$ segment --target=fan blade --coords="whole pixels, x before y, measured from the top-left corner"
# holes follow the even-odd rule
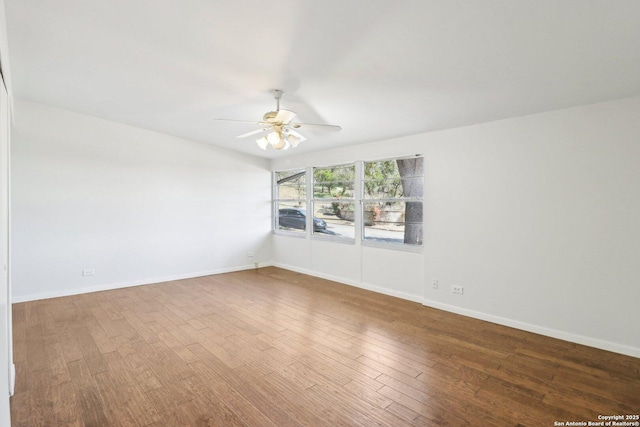
[[[272,120],[275,122],[279,122],[284,124],[288,124],[290,123],[292,119],[296,117],[296,113],[293,112],[288,110],[280,109],[282,110],[278,110],[276,115],[274,119]]]
[[[338,131],[342,130],[341,126],[336,125],[324,124],[301,123],[300,123],[295,122],[297,123],[292,123],[288,124],[288,127],[296,129],[303,127],[308,127],[310,128],[315,127],[330,131]]]
[[[236,138],[243,138],[257,134],[263,132],[267,130],[267,128],[261,128],[263,129],[259,129],[252,131],[236,136]]]
[[[228,119],[224,119],[214,118],[211,120],[220,121],[234,122],[245,123],[252,123],[260,125],[260,124],[265,123],[261,121],[251,120],[242,120]]]
[[[273,124],[272,123],[265,121],[246,120],[226,119],[225,119],[214,118],[210,120],[219,121],[231,122],[242,123],[248,123],[255,124],[261,126],[270,126]]]

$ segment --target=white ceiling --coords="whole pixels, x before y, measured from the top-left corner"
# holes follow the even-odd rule
[[[173,0],[5,0],[11,72],[15,96],[127,124],[271,158],[284,155],[389,138],[619,98],[640,95],[640,0],[322,0]],[[269,91],[276,87],[285,91],[281,107],[295,111],[302,122],[340,124],[344,129],[338,133],[304,131],[308,140],[289,152],[261,151],[251,137],[237,140],[234,136],[257,128],[250,124],[216,122],[212,118],[258,120],[276,105]]]

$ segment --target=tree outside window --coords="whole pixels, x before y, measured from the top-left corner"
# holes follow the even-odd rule
[[[392,243],[400,243],[419,246],[423,245],[423,192],[424,186],[423,157],[417,156],[410,158],[383,160],[364,163],[363,196],[363,219],[364,229],[363,240],[370,241]]]
[[[317,168],[313,169],[313,205],[314,217],[325,222],[326,226],[324,229],[313,230],[315,235],[332,236],[354,240],[355,236],[355,201],[354,196],[355,164]]]

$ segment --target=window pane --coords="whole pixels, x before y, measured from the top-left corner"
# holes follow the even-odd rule
[[[314,182],[314,198],[318,199],[326,198],[341,199],[339,198],[353,199],[354,197],[353,181],[335,181],[331,182]]]
[[[340,166],[325,168],[314,168],[314,198],[354,198],[354,188],[355,166],[350,164],[349,166]]]
[[[304,200],[306,197],[306,178],[304,170],[298,170],[296,171],[289,171],[277,172],[275,173],[277,189],[278,189],[278,199],[300,199]]]
[[[423,157],[414,158],[368,162],[364,163],[364,170],[363,195],[365,199],[413,198],[423,198]],[[403,172],[401,175],[399,168],[402,168]]]
[[[424,179],[422,175],[417,177],[401,177],[402,191],[402,197],[413,198],[423,198]]]
[[[355,204],[353,201],[345,202],[336,201],[324,203],[318,202],[314,203],[314,233],[344,237],[354,239],[355,235],[354,214],[355,216]]]
[[[296,232],[304,232],[306,229],[306,211],[305,207],[306,203],[302,202],[277,202],[277,229]]]
[[[290,178],[294,178],[299,176],[303,176],[304,178],[305,173],[305,169],[299,169],[295,170],[281,171],[276,171],[275,173],[276,179],[278,183],[288,180]]]
[[[363,206],[364,226],[364,240],[392,243],[400,243],[414,245],[422,245],[423,241],[423,215],[422,202],[406,202],[402,201],[394,202],[376,202],[366,201]]]
[[[367,199],[390,198],[398,198],[403,197],[403,191],[402,182],[399,176],[398,177],[388,178],[368,179],[370,180],[365,179],[364,186],[364,197]]]
[[[390,198],[401,197],[400,193],[402,192],[400,177],[398,170],[397,165],[395,160],[384,160],[386,161],[364,162],[364,198],[368,199],[373,198]]]
[[[423,157],[412,157],[408,158],[368,162],[364,162],[363,199],[363,206],[364,240],[420,246],[423,242],[423,191],[424,184]]]

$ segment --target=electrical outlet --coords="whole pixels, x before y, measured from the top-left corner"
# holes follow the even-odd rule
[[[82,276],[94,276],[95,274],[95,269],[91,268],[92,269],[83,269],[82,272]]]
[[[259,263],[257,262],[255,262],[254,265],[256,269],[259,268]]]
[[[432,283],[432,289],[438,289],[438,280],[436,279],[434,279]]]
[[[453,293],[462,295],[464,292],[464,287],[460,286],[451,285],[451,292]]]

